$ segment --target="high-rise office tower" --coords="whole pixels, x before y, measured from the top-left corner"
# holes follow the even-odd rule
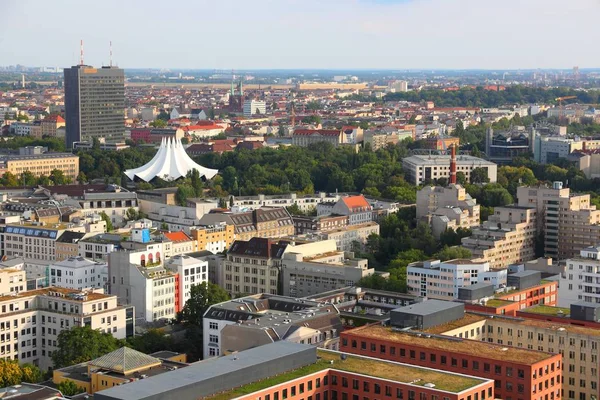
[[[124,122],[125,97],[124,92],[124,70],[116,67],[108,66],[97,68],[85,65],[79,65],[64,69],[65,105],[66,135],[66,143],[68,148],[72,147],[74,142],[96,138],[123,138],[125,129]]]

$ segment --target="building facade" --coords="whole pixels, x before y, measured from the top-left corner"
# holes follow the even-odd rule
[[[66,140],[67,147],[71,148],[74,142],[96,138],[123,138],[125,131],[125,118],[124,113],[125,107],[124,70],[119,68],[106,66],[101,68],[95,68],[84,65],[79,65],[64,69]]]
[[[409,180],[412,184],[419,185],[442,178],[450,178],[450,155],[413,155],[402,160],[403,169],[408,173]],[[483,168],[487,170],[487,174],[489,181],[493,183],[497,181],[497,165],[486,160],[471,156],[465,155],[459,155],[456,160],[457,168],[457,172],[463,172],[467,181],[470,181],[472,171],[477,168]]]

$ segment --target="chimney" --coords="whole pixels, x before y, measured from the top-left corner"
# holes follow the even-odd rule
[[[452,143],[451,148],[450,173],[449,182],[451,184],[455,184],[457,183],[456,170],[456,145]]]

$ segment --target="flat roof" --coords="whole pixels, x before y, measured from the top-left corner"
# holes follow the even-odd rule
[[[372,325],[353,329],[347,333],[351,335],[388,341],[392,343],[421,346],[421,347],[463,354],[478,357],[488,358],[494,360],[511,362],[528,365],[531,365],[554,356],[554,354],[494,344],[475,340],[471,340],[452,337],[443,338],[437,335],[430,337],[422,336],[418,336],[414,333],[400,332],[391,328],[377,325]]]
[[[213,400],[226,400],[245,395],[310,374],[325,370],[337,370],[375,377],[422,387],[426,384],[431,383],[435,384],[435,390],[439,390],[454,393],[459,393],[491,380],[487,379],[409,365],[396,362],[383,360],[357,355],[345,354],[345,360],[340,357],[342,353],[323,349],[317,349],[318,359],[316,363],[291,371],[221,393],[207,398]]]
[[[430,155],[413,155],[402,159],[403,162],[408,162],[412,163],[416,165],[449,165],[451,157],[450,155],[440,155],[432,154]],[[458,165],[466,164],[477,165],[496,166],[496,164],[492,162],[476,157],[467,155],[457,155],[456,160]]]
[[[232,355],[215,358],[191,364],[185,368],[167,372],[148,379],[133,382],[101,391],[103,398],[137,400],[168,393],[172,391],[204,381],[218,378],[232,372],[242,370],[284,357],[305,352],[311,346],[302,344],[284,341],[279,341],[270,344],[257,347]],[[199,399],[212,393],[197,393]]]
[[[428,333],[435,334],[442,334],[446,332],[470,325],[479,322],[484,321],[488,318],[480,315],[465,313],[463,318],[455,320],[439,325],[423,330]]]
[[[0,296],[0,301],[13,300],[19,298],[25,298],[40,295],[48,296],[50,292],[59,293],[64,296],[64,300],[75,301],[89,301],[112,298],[115,295],[109,295],[88,291],[84,291],[53,286],[29,291],[25,291],[9,295]],[[85,292],[86,300],[74,297],[73,296],[83,292]]]
[[[433,313],[444,311],[451,309],[460,307],[464,308],[464,304],[462,303],[447,301],[432,299],[428,299],[428,300],[410,305],[402,307],[397,308],[392,311],[406,314],[423,315],[429,315]]]

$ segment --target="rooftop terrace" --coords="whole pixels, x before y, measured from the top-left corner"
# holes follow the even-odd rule
[[[341,353],[319,349],[317,353],[319,358],[316,363],[227,391],[207,398],[213,400],[227,400],[245,395],[318,372],[330,369],[376,377],[418,386],[423,386],[428,383],[434,383],[435,389],[455,393],[459,393],[485,382],[485,379],[456,374],[432,369],[416,367],[410,365],[358,356],[350,355],[343,361],[340,357]]]
[[[483,357],[495,360],[512,362],[527,365],[531,365],[554,356],[553,354],[530,350],[510,347],[472,340],[468,340],[456,338],[426,337],[402,332],[394,331],[392,328],[380,326],[367,326],[349,331],[348,334],[358,337],[364,337],[383,340],[396,343],[419,346],[427,348],[465,354],[477,357]]]

